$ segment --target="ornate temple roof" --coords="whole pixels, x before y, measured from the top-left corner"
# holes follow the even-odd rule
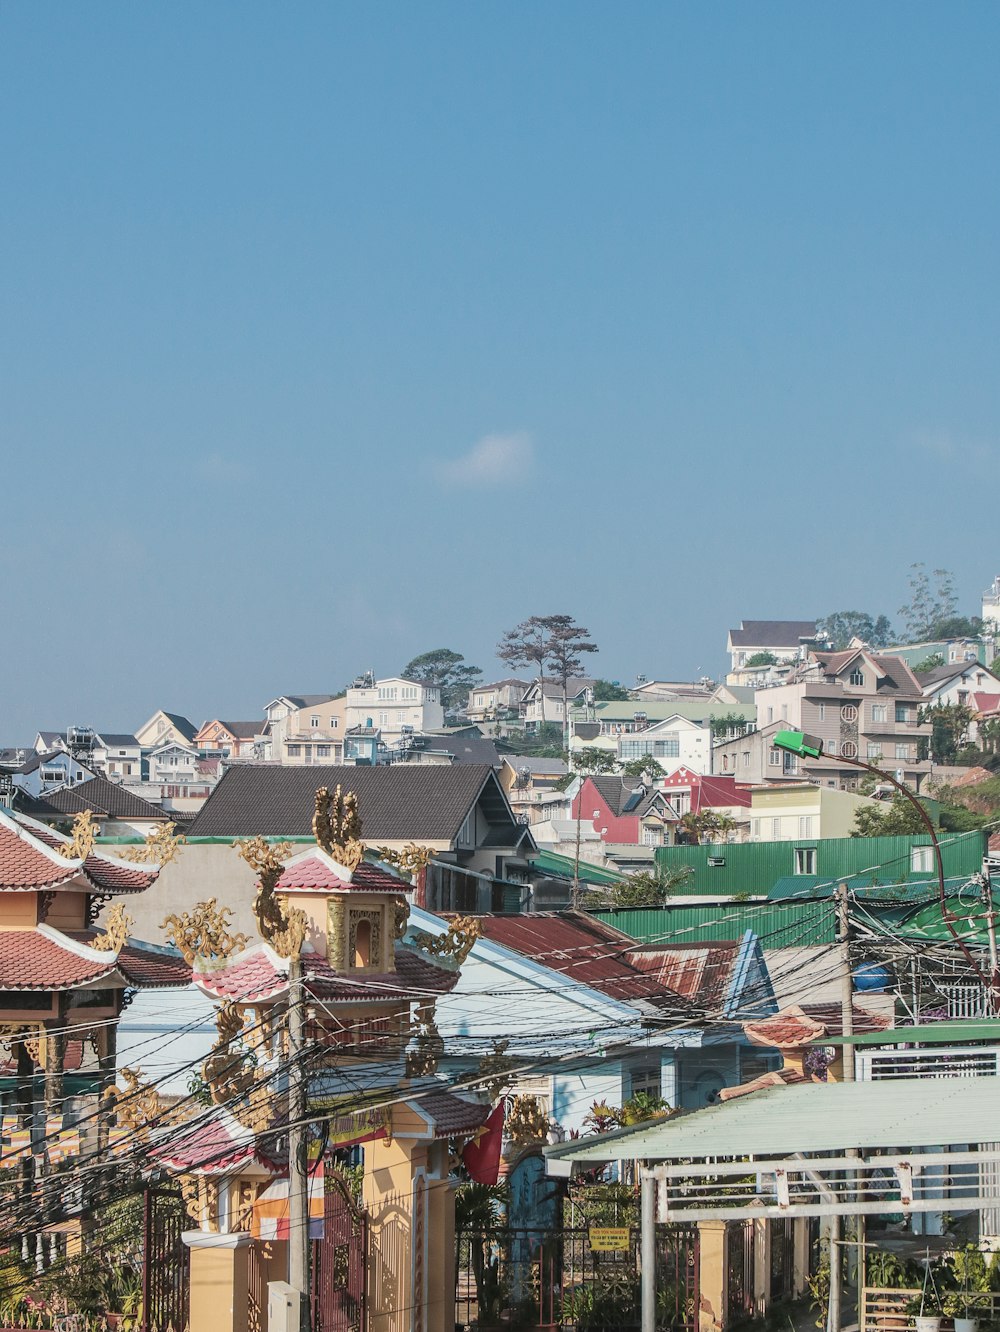
[[[47,991],[67,989],[100,981],[120,980],[125,983],[118,970],[116,953],[99,951],[44,924],[32,929],[0,930],[0,991]]]
[[[411,888],[410,882],[382,863],[364,860],[352,871],[320,847],[312,847],[288,861],[274,890],[279,893],[383,892],[402,895]]]
[[[302,952],[304,987],[313,998],[336,1003],[374,1003],[417,999],[447,993],[456,985],[459,973],[411,946],[396,943],[395,971],[386,973],[363,971],[348,973],[335,971],[320,954]],[[289,961],[262,941],[221,962],[209,962],[196,957],[192,978],[202,991],[214,998],[251,1004],[269,1001],[283,995],[287,991]]]
[[[116,895],[143,891],[152,885],[158,876],[160,867],[154,864],[142,864],[121,860],[94,849],[84,859],[64,857],[59,848],[72,844],[71,839],[24,815],[16,815],[0,810],[0,891],[40,891],[66,887],[74,890]]]
[[[209,1115],[182,1126],[151,1148],[151,1153],[165,1168],[178,1172],[194,1172],[208,1174],[225,1174],[238,1169],[242,1171],[255,1164],[271,1175],[287,1171],[287,1162],[260,1149],[254,1134],[223,1107],[214,1107]]]

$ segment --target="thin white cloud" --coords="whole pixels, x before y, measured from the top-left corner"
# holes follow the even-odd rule
[[[249,470],[241,461],[218,452],[214,452],[202,456],[195,465],[195,470],[204,480],[231,483],[244,481],[250,476]]]
[[[924,430],[916,433],[914,439],[917,447],[939,460],[950,462],[961,458],[967,461],[982,463],[992,462],[997,452],[996,443],[982,438],[960,437],[947,430]]]
[[[438,470],[442,480],[451,485],[472,488],[491,488],[508,485],[525,478],[531,472],[534,462],[534,448],[531,436],[524,432],[483,436],[458,458],[439,462]]]

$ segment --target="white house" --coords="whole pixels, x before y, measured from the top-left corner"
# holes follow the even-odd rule
[[[345,728],[350,731],[357,727],[378,729],[383,742],[389,746],[396,744],[403,736],[441,729],[445,723],[439,685],[401,677],[390,677],[376,680],[371,672],[360,678],[346,691],[345,710]]]
[[[12,771],[11,775],[14,786],[33,796],[43,795],[47,792],[88,781],[100,774],[97,765],[89,766],[73,756],[64,749],[57,749],[48,752],[31,754],[20,767]]]

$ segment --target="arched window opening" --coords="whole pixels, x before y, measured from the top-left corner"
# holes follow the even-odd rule
[[[370,966],[371,946],[371,936],[372,928],[370,920],[362,920],[357,923],[355,935],[354,967],[364,968]]]

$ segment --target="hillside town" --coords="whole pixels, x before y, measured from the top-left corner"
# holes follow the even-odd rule
[[[427,651],[391,674],[365,670],[343,688],[275,694],[252,720],[180,715],[169,698],[147,718],[60,718],[56,699],[34,735],[8,736],[0,758],[0,961],[6,1056],[1,1152],[10,1243],[0,1313],[10,1326],[317,1329],[656,1328],[711,1332],[818,1308],[829,1329],[903,1327],[908,1316],[987,1320],[1000,1306],[1000,1154],[995,1144],[1000,1033],[994,882],[1000,878],[1000,575],[966,618],[946,574],[915,568],[901,636],[885,618],[849,611],[808,619],[743,620],[719,634],[720,678],[608,680],[588,669],[600,647],[570,615],[531,616],[502,634],[496,656],[512,673],[490,681],[453,648]]]

